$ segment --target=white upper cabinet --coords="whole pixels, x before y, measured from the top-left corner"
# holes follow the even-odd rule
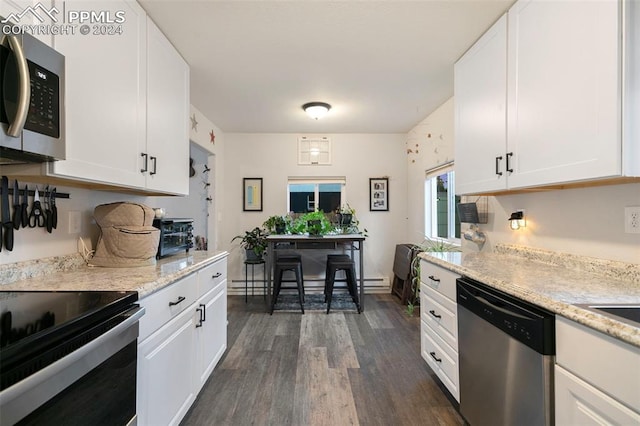
[[[505,171],[506,157],[506,109],[507,95],[506,91],[507,71],[507,16],[503,15],[474,45],[455,65],[455,91],[454,100],[455,122],[455,138],[456,190],[460,193],[470,193],[507,188],[507,177]]]
[[[140,155],[143,170],[146,162],[146,188],[167,193],[188,195],[189,187],[189,122],[189,67],[177,51],[153,22],[149,19],[147,25],[147,67],[148,71],[147,86],[147,144],[144,153],[147,157]]]
[[[619,9],[621,1],[596,1],[592,2],[521,0],[509,10],[508,62],[508,150],[513,153],[510,161],[513,171],[509,176],[509,188],[516,188],[617,176],[622,174],[620,62],[621,52]]]
[[[640,95],[637,91],[639,62],[637,52],[640,37],[632,31],[640,22],[638,2],[600,1],[596,2],[520,0],[495,25],[456,63],[455,92],[456,114],[456,184],[460,194],[490,192],[640,175],[640,143],[637,139],[637,114]],[[506,93],[506,109],[502,102]]]
[[[66,10],[92,10],[109,11],[112,15],[119,11],[124,11],[125,22],[121,24],[122,34],[80,34],[55,36],[54,47],[64,55],[66,60],[66,100],[67,160],[50,163],[49,173],[58,177],[130,187],[141,188],[145,186],[145,177],[140,171],[139,159],[141,150],[145,143],[146,121],[146,13],[135,1],[66,1],[65,3]]]

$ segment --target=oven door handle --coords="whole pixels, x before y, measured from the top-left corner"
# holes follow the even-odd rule
[[[34,410],[42,403],[48,400],[72,383],[135,340],[138,335],[138,328],[132,335],[126,331],[136,325],[145,312],[145,308],[137,305],[120,315],[127,318],[110,330],[95,339],[50,365],[0,392],[0,407],[8,403],[48,381],[54,383],[48,383],[39,390],[40,395],[46,399],[29,409]],[[65,370],[73,368],[72,364],[77,362],[80,367],[68,374]]]
[[[7,135],[16,138],[21,136],[26,120],[31,97],[30,88],[30,76],[27,61],[20,40],[15,36],[8,36],[9,46],[15,56],[18,69],[19,79],[18,86],[18,101],[16,110],[16,114],[13,121],[9,126],[7,131]]]

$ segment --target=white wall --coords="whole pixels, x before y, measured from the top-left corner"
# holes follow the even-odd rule
[[[416,126],[408,133],[407,144],[408,184],[410,197],[408,197],[408,234],[409,242],[420,243],[424,238],[424,221],[425,207],[424,191],[425,171],[453,161],[454,153],[453,97],[443,104]]]
[[[406,242],[407,192],[406,158],[404,150],[406,136],[401,134],[341,134],[321,135],[331,137],[333,165],[327,166],[297,166],[297,134],[227,134],[225,136],[225,193],[222,211],[224,226],[221,230],[222,248],[230,249],[229,274],[231,280],[243,279],[244,273],[242,262],[243,256],[237,242],[229,243],[234,236],[261,224],[271,215],[287,214],[287,181],[289,177],[300,176],[346,176],[346,200],[356,211],[361,227],[368,229],[368,237],[365,244],[365,278],[384,277],[388,280],[392,275],[392,267],[395,244]],[[263,177],[264,204],[262,212],[242,212],[242,181],[244,177]],[[388,212],[369,212],[369,178],[389,176],[389,198],[390,208]]]
[[[491,251],[496,243],[505,243],[632,263],[640,263],[640,234],[624,234],[624,206],[640,206],[640,183],[630,184],[559,190],[493,197],[489,197],[489,223],[480,225],[481,229],[486,232],[488,239],[481,251]],[[409,193],[417,196],[409,198],[408,236],[412,241],[420,242],[424,231],[424,197],[423,193],[424,171],[453,158],[453,98],[431,114],[409,133],[408,149],[415,149],[415,143],[419,144],[418,153],[408,153],[408,165]],[[511,212],[520,209],[526,209],[527,227],[516,232],[508,228],[507,219]],[[463,251],[479,251],[478,245],[463,239]],[[469,227],[463,223],[463,230]],[[469,197],[470,202],[477,197]]]

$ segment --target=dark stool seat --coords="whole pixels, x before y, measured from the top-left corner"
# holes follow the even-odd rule
[[[271,309],[271,314],[273,313],[276,302],[281,290],[284,289],[297,289],[302,314],[304,314],[304,289],[302,263],[300,255],[284,255],[278,257],[275,262],[274,275],[274,288]],[[283,277],[285,271],[292,271],[295,275],[295,280],[284,280]],[[283,287],[282,282],[296,282],[296,287]]]
[[[338,271],[343,270],[346,275],[346,280],[347,288],[352,299],[356,305],[359,314],[360,312],[360,307],[357,288],[355,268],[355,264],[351,258],[346,255],[329,255],[327,261],[327,271],[325,281],[325,300],[327,303],[327,314],[329,313],[333,294],[334,285],[336,281],[344,281],[342,280],[336,280],[335,276]]]

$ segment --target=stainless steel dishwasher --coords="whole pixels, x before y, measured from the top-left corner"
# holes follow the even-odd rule
[[[496,425],[512,426],[553,425],[553,368],[555,349],[555,318],[552,313],[463,276],[457,282],[460,396],[460,412],[471,426]]]

